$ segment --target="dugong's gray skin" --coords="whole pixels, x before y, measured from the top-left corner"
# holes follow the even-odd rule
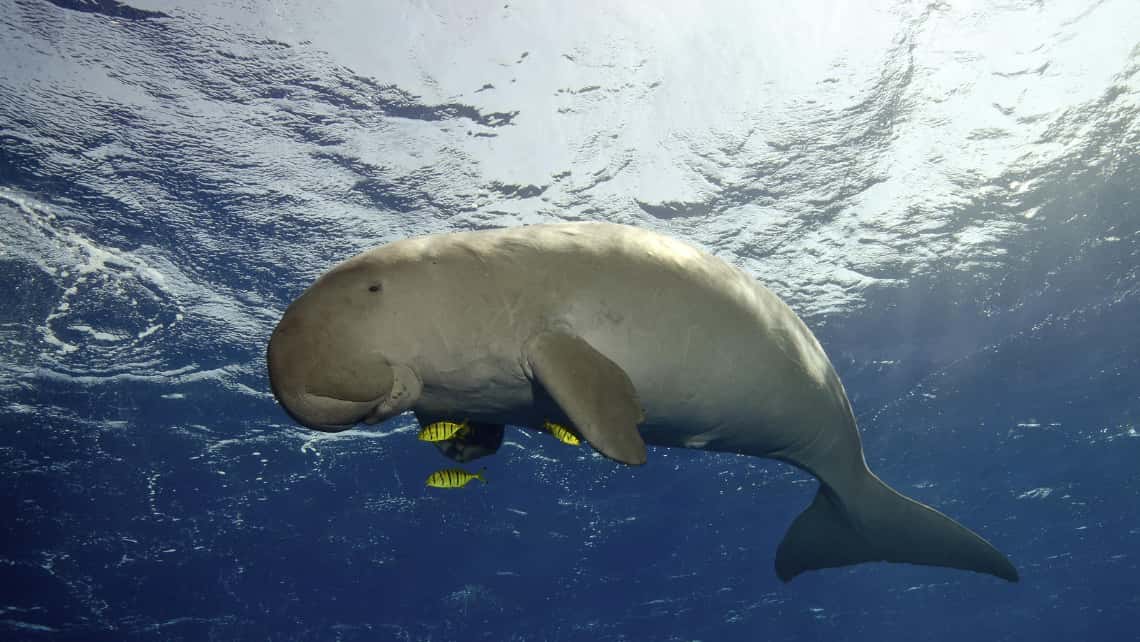
[[[631,227],[594,222],[435,235],[398,241],[361,254],[334,267],[290,305],[273,334],[267,352],[272,389],[288,413],[303,425],[326,431],[342,430],[360,421],[375,423],[411,409],[420,421],[469,419],[493,440],[504,424],[537,428],[547,419],[572,427],[601,454],[628,465],[646,462],[645,443],[740,453],[786,461],[815,475],[822,484],[813,502],[793,523],[777,551],[776,572],[785,581],[807,570],[874,561],[904,562],[967,569],[1017,581],[1016,568],[988,542],[944,515],[892,490],[867,469],[853,412],[835,370],[811,331],[774,294],[728,263],[663,235]],[[497,442],[488,449],[449,455],[462,459],[493,451]]]

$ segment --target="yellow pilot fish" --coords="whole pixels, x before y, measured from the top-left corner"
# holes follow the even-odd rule
[[[571,446],[576,446],[580,445],[580,441],[578,437],[561,425],[547,421],[543,423],[543,428],[549,432],[560,441]]]
[[[473,474],[461,469],[454,468],[440,470],[433,473],[427,478],[426,483],[427,486],[439,488],[460,488],[466,485],[474,479],[478,479],[484,483],[488,483],[483,473],[485,469]]]
[[[436,422],[428,425],[421,430],[418,436],[419,440],[430,442],[436,442],[445,441],[454,438],[461,438],[466,436],[470,428],[466,420],[460,423],[445,421]]]

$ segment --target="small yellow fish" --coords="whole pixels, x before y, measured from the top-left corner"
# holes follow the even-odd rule
[[[418,436],[419,440],[430,442],[439,442],[454,438],[461,438],[466,436],[470,429],[466,420],[460,423],[445,421],[436,422],[428,425],[421,430]]]
[[[427,486],[439,488],[460,488],[466,485],[474,479],[478,479],[484,483],[488,483],[483,473],[485,469],[473,474],[461,469],[455,468],[438,470],[431,474],[426,481]]]
[[[577,446],[581,444],[579,438],[566,428],[558,424],[547,421],[543,423],[543,428],[549,432],[560,441],[571,446]]]

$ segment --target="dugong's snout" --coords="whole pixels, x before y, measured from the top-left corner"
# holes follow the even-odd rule
[[[345,343],[343,339],[314,324],[310,325],[287,312],[272,334],[267,351],[267,362],[271,388],[281,405],[292,418],[306,427],[327,432],[342,431],[361,421],[375,422],[384,419],[388,413],[396,377],[392,367],[382,356],[370,354]]]

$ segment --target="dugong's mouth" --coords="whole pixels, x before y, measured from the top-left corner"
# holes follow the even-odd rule
[[[379,402],[355,402],[307,392],[291,394],[276,393],[281,405],[294,420],[309,428],[325,432],[339,432],[350,428],[354,425],[374,415]]]
[[[420,398],[423,390],[423,384],[419,376],[408,366],[401,364],[395,364],[391,366],[392,384],[385,398],[375,405],[371,411],[363,417],[364,423],[375,424],[402,413],[412,408]]]
[[[376,424],[410,409],[419,398],[422,390],[422,383],[417,375],[408,366],[396,365],[391,368],[390,385],[382,395],[374,399],[363,401],[341,398],[331,395],[312,392],[304,385],[301,390],[289,390],[280,385],[271,376],[271,386],[281,405],[294,420],[309,428],[325,432],[338,432],[346,430],[359,423]]]

